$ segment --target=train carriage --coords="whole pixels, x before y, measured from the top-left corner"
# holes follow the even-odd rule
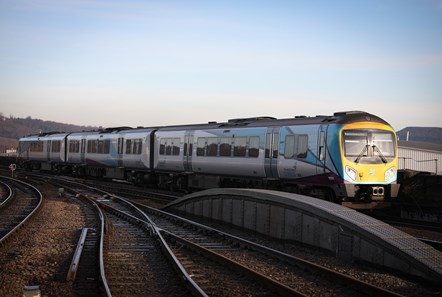
[[[64,133],[52,132],[54,133],[44,133],[36,135],[32,135],[25,138],[20,139],[19,144],[19,157],[22,163],[24,163],[27,168],[32,169],[38,169],[50,171],[59,171],[65,162],[66,154],[66,146],[65,139],[68,134]]]
[[[265,117],[234,119],[224,123],[210,122],[206,124],[171,126],[132,129],[127,127],[113,128],[99,131],[64,134],[45,134],[20,138],[20,157],[34,168],[57,169],[64,163],[64,168],[78,175],[122,179],[137,183],[147,183],[161,187],[186,189],[220,187],[260,187],[300,193],[335,201],[354,208],[371,208],[383,205],[388,206],[388,202],[398,194],[399,186],[396,182],[397,174],[397,141],[394,131],[388,123],[376,116],[363,112],[337,112],[331,116],[299,117],[288,119],[277,119]]]

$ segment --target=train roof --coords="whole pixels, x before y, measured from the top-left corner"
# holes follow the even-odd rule
[[[157,130],[160,131],[172,131],[186,129],[216,129],[242,127],[255,127],[278,126],[303,125],[337,124],[343,124],[362,121],[367,122],[374,122],[389,125],[386,121],[375,115],[361,111],[346,111],[344,112],[336,112],[332,115],[317,115],[313,117],[303,115],[290,118],[282,119],[266,116],[230,119],[226,122],[216,123],[218,122],[211,122],[199,124],[189,124],[147,127],[140,127],[134,128],[125,126],[121,127],[115,127],[90,131],[79,131],[70,133],[58,132],[50,132],[32,135],[28,135],[27,137],[42,137],[57,134],[68,134],[72,135],[87,134],[95,134],[118,133],[122,132],[126,133]]]
[[[247,127],[279,126],[300,125],[308,125],[331,124],[333,123],[338,124],[343,124],[362,121],[367,122],[374,122],[389,125],[387,122],[379,117],[369,113],[361,111],[348,111],[346,112],[337,112],[332,115],[318,115],[313,117],[307,116],[295,116],[294,118],[278,119],[266,116],[231,119],[226,122],[216,123],[218,122],[210,122],[206,124],[202,124],[180,125],[159,127],[158,130],[163,131],[191,128],[200,128],[209,129],[224,128]]]

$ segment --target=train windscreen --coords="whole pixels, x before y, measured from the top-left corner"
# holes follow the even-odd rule
[[[394,134],[392,132],[379,130],[343,130],[343,145],[345,157],[352,162],[364,164],[373,164],[386,163],[391,161],[394,159],[396,150]]]

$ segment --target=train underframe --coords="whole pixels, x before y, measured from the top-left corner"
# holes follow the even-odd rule
[[[89,177],[96,178],[125,180],[136,185],[146,185],[171,190],[188,192],[205,189],[222,187],[227,188],[250,188],[267,189],[300,194],[317,198],[341,204],[350,208],[359,209],[366,209],[383,208],[391,206],[392,198],[397,197],[399,189],[399,184],[381,185],[370,185],[336,184],[328,186],[312,184],[299,184],[292,181],[286,181],[279,179],[256,179],[226,176],[205,175],[190,173],[181,173],[157,172],[133,170],[129,170],[123,167],[107,167],[72,164],[41,162],[23,162],[22,167],[28,170],[36,170],[49,171],[60,174],[66,174],[84,178]]]

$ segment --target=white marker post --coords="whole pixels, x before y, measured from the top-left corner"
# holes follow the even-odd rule
[[[11,176],[14,177],[14,172],[16,169],[16,165],[17,164],[13,163],[9,165],[9,169],[11,170]]]

